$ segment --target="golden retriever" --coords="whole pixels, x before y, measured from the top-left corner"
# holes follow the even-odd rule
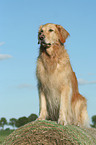
[[[75,74],[72,69],[67,51],[64,47],[64,43],[69,35],[69,33],[60,25],[49,23],[40,26],[38,34],[38,42],[40,45],[40,49],[39,56],[37,60],[37,69],[36,73],[38,81],[39,98],[40,106],[40,114],[38,119],[41,120],[45,120],[45,119],[54,121],[58,121],[59,124],[63,125],[72,124],[84,127],[88,127],[89,125],[89,120],[87,110],[87,106],[86,99],[79,93],[78,88],[77,78],[76,78]]]

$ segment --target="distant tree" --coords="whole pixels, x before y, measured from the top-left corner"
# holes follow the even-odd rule
[[[91,126],[96,128],[96,115],[92,116],[92,123],[94,124]]]
[[[14,130],[15,128],[17,119],[13,118],[11,118],[9,122],[9,126],[10,124],[13,128]]]
[[[1,120],[0,121],[0,127],[2,127]]]
[[[4,129],[4,125],[7,125],[7,121],[6,118],[2,117],[0,120],[0,125],[2,128],[3,129]]]
[[[39,117],[35,114],[31,114],[28,118],[28,122],[34,121]]]
[[[25,117],[22,117],[18,119],[17,119],[16,123],[16,127],[20,127],[28,123],[28,118],[24,116]]]

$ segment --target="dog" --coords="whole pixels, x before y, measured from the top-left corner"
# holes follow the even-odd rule
[[[83,127],[89,127],[89,120],[87,110],[87,102],[85,98],[79,92],[77,79],[74,72],[73,71],[70,62],[69,56],[65,48],[64,49],[64,44],[66,40],[69,35],[69,33],[60,25],[49,23],[40,26],[38,34],[38,43],[40,44],[40,48],[39,55],[37,61],[37,67],[36,74],[38,81],[39,100],[40,106],[40,114],[38,120],[46,120],[56,121],[60,124],[63,125],[71,124]]]

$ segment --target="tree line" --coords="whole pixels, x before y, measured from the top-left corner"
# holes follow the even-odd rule
[[[34,121],[39,117],[35,114],[32,114],[28,117],[24,117],[26,116],[22,117],[18,118],[19,119],[13,118],[11,118],[8,123],[7,121],[8,120],[4,117],[3,116],[0,120],[0,126],[4,131],[4,126],[7,125],[9,125],[13,127],[14,130],[16,126],[16,128],[17,128],[22,126],[32,121]],[[96,115],[95,115],[93,116],[92,117],[92,122],[91,127],[92,127],[96,128]]]
[[[13,127],[14,130],[16,126],[16,128],[17,128],[22,126],[32,121],[34,121],[39,117],[35,114],[31,114],[30,116],[26,117],[25,116],[23,117],[17,118],[19,119],[13,118],[11,118],[8,123],[7,120],[5,117],[0,118],[0,126],[4,131],[4,126],[6,125],[10,126],[9,125]]]
[[[90,126],[96,128],[96,115],[95,115],[93,116],[92,117],[92,123],[94,123]]]

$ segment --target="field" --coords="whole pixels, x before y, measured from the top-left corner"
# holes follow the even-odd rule
[[[14,131],[15,130],[0,130],[0,144],[3,142],[6,137]]]

